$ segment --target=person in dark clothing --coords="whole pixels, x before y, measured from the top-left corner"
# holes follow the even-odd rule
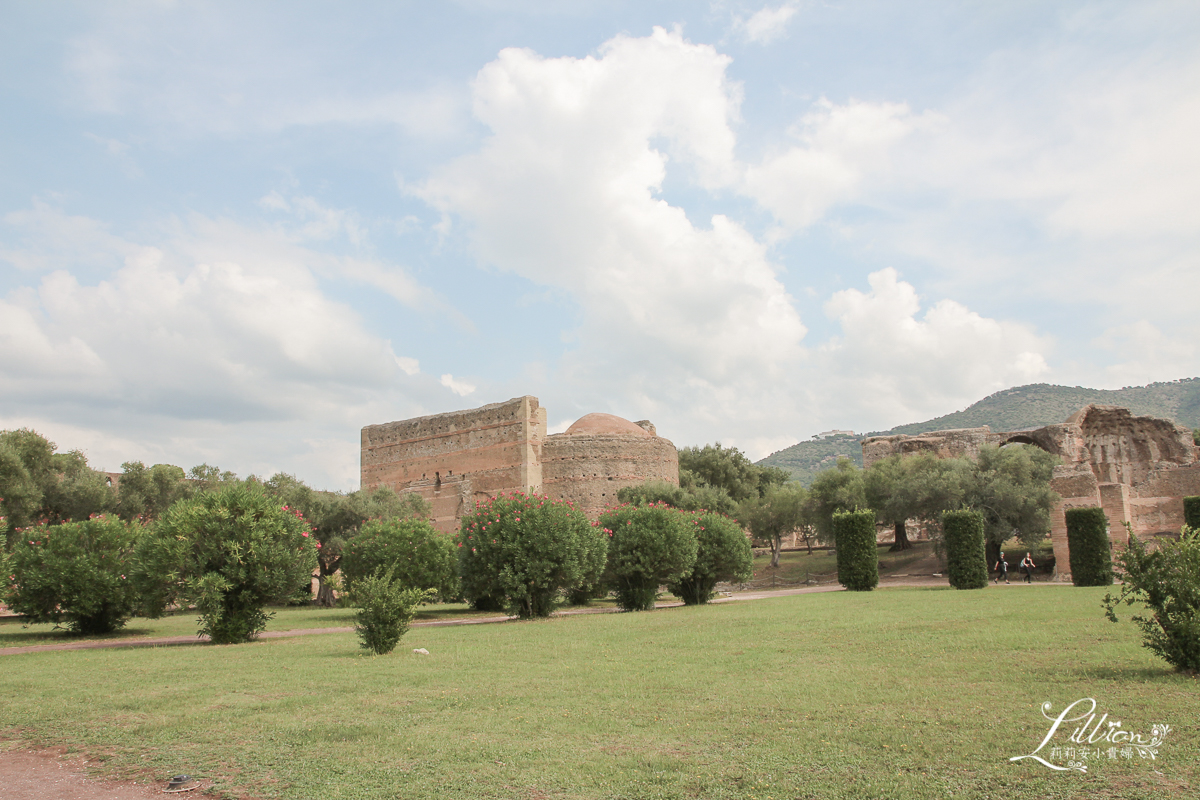
[[[1025,582],[1032,583],[1032,571],[1036,566],[1032,560],[1031,555],[1028,551],[1020,565],[1022,573],[1023,573]]]
[[[1008,574],[1008,564],[1005,558],[1004,552],[1000,552],[999,559],[994,568],[997,573],[997,575],[993,582],[997,584],[1002,577],[1005,583],[1009,585]]]

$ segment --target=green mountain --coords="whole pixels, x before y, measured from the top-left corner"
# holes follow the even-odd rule
[[[995,431],[1014,431],[1063,422],[1072,414],[1089,403],[1128,407],[1134,414],[1166,418],[1193,429],[1200,428],[1200,377],[1114,390],[1102,390],[1046,384],[1033,384],[1000,391],[975,403],[963,410],[926,421],[899,426],[891,430],[866,435],[918,434],[933,431],[988,426]],[[835,465],[838,456],[846,456],[861,466],[861,436],[838,436],[826,439],[806,441],[772,454],[757,463],[786,469],[805,486],[810,485],[817,472]]]

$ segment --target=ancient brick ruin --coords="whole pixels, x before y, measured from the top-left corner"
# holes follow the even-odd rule
[[[1183,496],[1200,495],[1200,463],[1191,431],[1168,420],[1132,415],[1127,408],[1089,404],[1061,424],[1017,432],[992,432],[989,427],[932,432],[918,435],[869,437],[863,441],[864,467],[895,453],[933,452],[941,457],[976,456],[984,444],[1004,445],[1016,443],[1036,446],[1063,459],[1055,469],[1051,487],[1062,497],[1051,513],[1051,537],[1060,579],[1069,579],[1069,552],[1066,539],[1065,508],[1103,506],[1110,523],[1110,538],[1115,548],[1127,543],[1125,522],[1129,522],[1135,535],[1144,540],[1177,535],[1183,524]]]
[[[615,504],[617,490],[654,478],[678,484],[678,454],[672,442],[658,436],[649,420],[636,423],[608,414],[588,414],[562,433],[547,436],[547,414],[535,397],[527,396],[479,408],[363,427],[361,437],[361,485],[365,490],[387,485],[399,492],[418,492],[432,504],[434,525],[451,533],[477,500],[515,491],[547,495],[554,499],[570,500],[594,520],[607,506]]]

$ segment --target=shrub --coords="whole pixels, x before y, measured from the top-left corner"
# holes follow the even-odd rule
[[[1200,529],[1200,496],[1189,496],[1183,498],[1184,508],[1184,522],[1187,527],[1194,530]]]
[[[1106,616],[1116,623],[1115,607],[1122,602],[1131,605],[1140,601],[1151,614],[1131,617],[1143,632],[1143,645],[1180,671],[1193,674],[1200,673],[1200,531],[1184,526],[1179,542],[1171,542],[1150,553],[1131,531],[1128,546],[1117,558],[1118,574],[1122,581],[1120,597],[1105,596]]]
[[[405,588],[430,590],[444,601],[456,598],[459,593],[456,549],[452,537],[436,530],[426,519],[393,519],[367,521],[355,536],[344,546],[340,566],[348,590],[353,593],[357,582],[378,572],[390,570],[398,583]]]
[[[601,528],[608,531],[609,541],[606,579],[616,590],[618,606],[627,611],[652,609],[660,585],[677,582],[690,574],[695,562],[698,547],[691,514],[658,503],[642,506],[621,506],[610,510],[599,518]]]
[[[568,602],[573,605],[584,605],[594,598],[604,593],[603,578],[607,560],[608,544],[608,531],[602,528],[598,521],[591,523],[592,531],[590,536],[584,537],[585,548],[581,558],[581,576],[575,587],[568,590]]]
[[[722,581],[748,581],[753,574],[752,563],[753,556],[749,541],[740,526],[733,520],[723,515],[710,512],[693,515],[693,528],[697,541],[697,553],[695,562],[690,573],[671,585],[670,590],[688,605],[707,603],[713,596],[715,585]]]
[[[985,518],[980,512],[969,510],[945,511],[942,516],[942,525],[949,581],[955,589],[982,589],[988,586],[988,569],[985,545]]]
[[[317,562],[317,546],[302,514],[275,501],[256,484],[234,484],[175,503],[139,544],[135,571],[147,614],[156,617],[172,602],[192,603],[200,613],[200,634],[210,636],[214,643],[246,642],[263,630],[272,615],[263,610],[268,603],[285,601],[310,581]]]
[[[837,551],[838,579],[841,584],[851,591],[870,591],[878,585],[878,562],[875,517],[875,513],[870,510],[834,512],[832,519]]]
[[[545,617],[553,611],[560,590],[571,591],[587,582],[597,557],[602,558],[605,545],[602,536],[570,502],[516,493],[477,503],[475,510],[464,517],[455,541],[459,554],[459,568],[464,596],[479,609],[497,605],[522,618]]]
[[[1065,515],[1069,552],[1069,562],[1073,584],[1077,586],[1102,586],[1111,585],[1113,581],[1110,544],[1107,530],[1108,522],[1102,508],[1096,507],[1066,509]]]
[[[407,587],[399,580],[393,578],[393,572],[390,568],[359,579],[355,586],[353,597],[359,608],[355,616],[355,630],[360,640],[360,646],[380,655],[392,652],[401,638],[408,630],[418,605],[434,596],[434,591]]]
[[[132,574],[132,555],[142,530],[141,526],[128,524],[113,516],[100,516],[87,520],[54,526],[42,525],[23,529],[9,561],[9,572],[4,575],[11,588],[6,603],[14,611],[39,622],[66,623],[66,627],[75,633],[91,635],[111,632],[124,626],[139,605],[138,591],[127,575]]]

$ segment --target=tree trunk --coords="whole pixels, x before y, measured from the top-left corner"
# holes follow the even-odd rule
[[[782,537],[776,537],[772,539],[772,551],[771,568],[778,568],[782,546]]]
[[[895,522],[894,526],[895,534],[893,547],[889,548],[890,552],[900,551],[913,548],[908,539],[904,520],[900,520]]]
[[[315,602],[317,606],[325,608],[333,608],[336,604],[336,598],[333,590],[325,575],[318,575],[319,585]]]

